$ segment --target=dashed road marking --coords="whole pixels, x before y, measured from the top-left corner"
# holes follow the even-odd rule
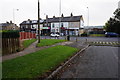
[[[111,45],[114,43],[110,42]]]
[[[97,41],[95,42],[90,42],[91,45],[104,45],[108,46],[106,45],[111,46],[120,46],[120,42],[104,42],[98,41],[100,42]]]

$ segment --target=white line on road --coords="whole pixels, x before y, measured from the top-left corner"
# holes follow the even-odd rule
[[[116,59],[118,60],[118,56],[116,54],[113,50],[111,47],[111,49],[113,54]]]

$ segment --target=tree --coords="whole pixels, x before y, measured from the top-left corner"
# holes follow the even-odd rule
[[[114,11],[115,19],[117,19],[119,22],[120,20],[120,8],[119,8],[117,9],[116,9],[115,13]]]
[[[114,15],[114,17],[110,18],[105,24],[104,28],[105,28],[107,32],[115,32],[119,34],[120,34],[120,8],[116,9],[117,10],[113,13]]]

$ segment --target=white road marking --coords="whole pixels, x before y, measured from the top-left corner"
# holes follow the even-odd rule
[[[109,44],[107,41],[106,44]]]
[[[104,44],[105,44],[105,42],[101,42]]]
[[[108,42],[112,45],[114,43],[110,42]]]
[[[116,42],[113,42],[114,45],[116,45]]]
[[[113,50],[111,47],[111,49],[113,54],[116,59],[118,60],[118,56],[116,54]]]

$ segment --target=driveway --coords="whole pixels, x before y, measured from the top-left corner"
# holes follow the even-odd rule
[[[115,47],[105,46],[90,46],[90,47],[85,50],[87,51],[84,51],[82,57],[81,55],[77,57],[79,58],[77,59],[76,60],[73,65],[72,65],[67,69],[60,75],[60,78],[118,78],[118,64],[119,64],[118,61],[118,48],[120,49],[120,47]]]

